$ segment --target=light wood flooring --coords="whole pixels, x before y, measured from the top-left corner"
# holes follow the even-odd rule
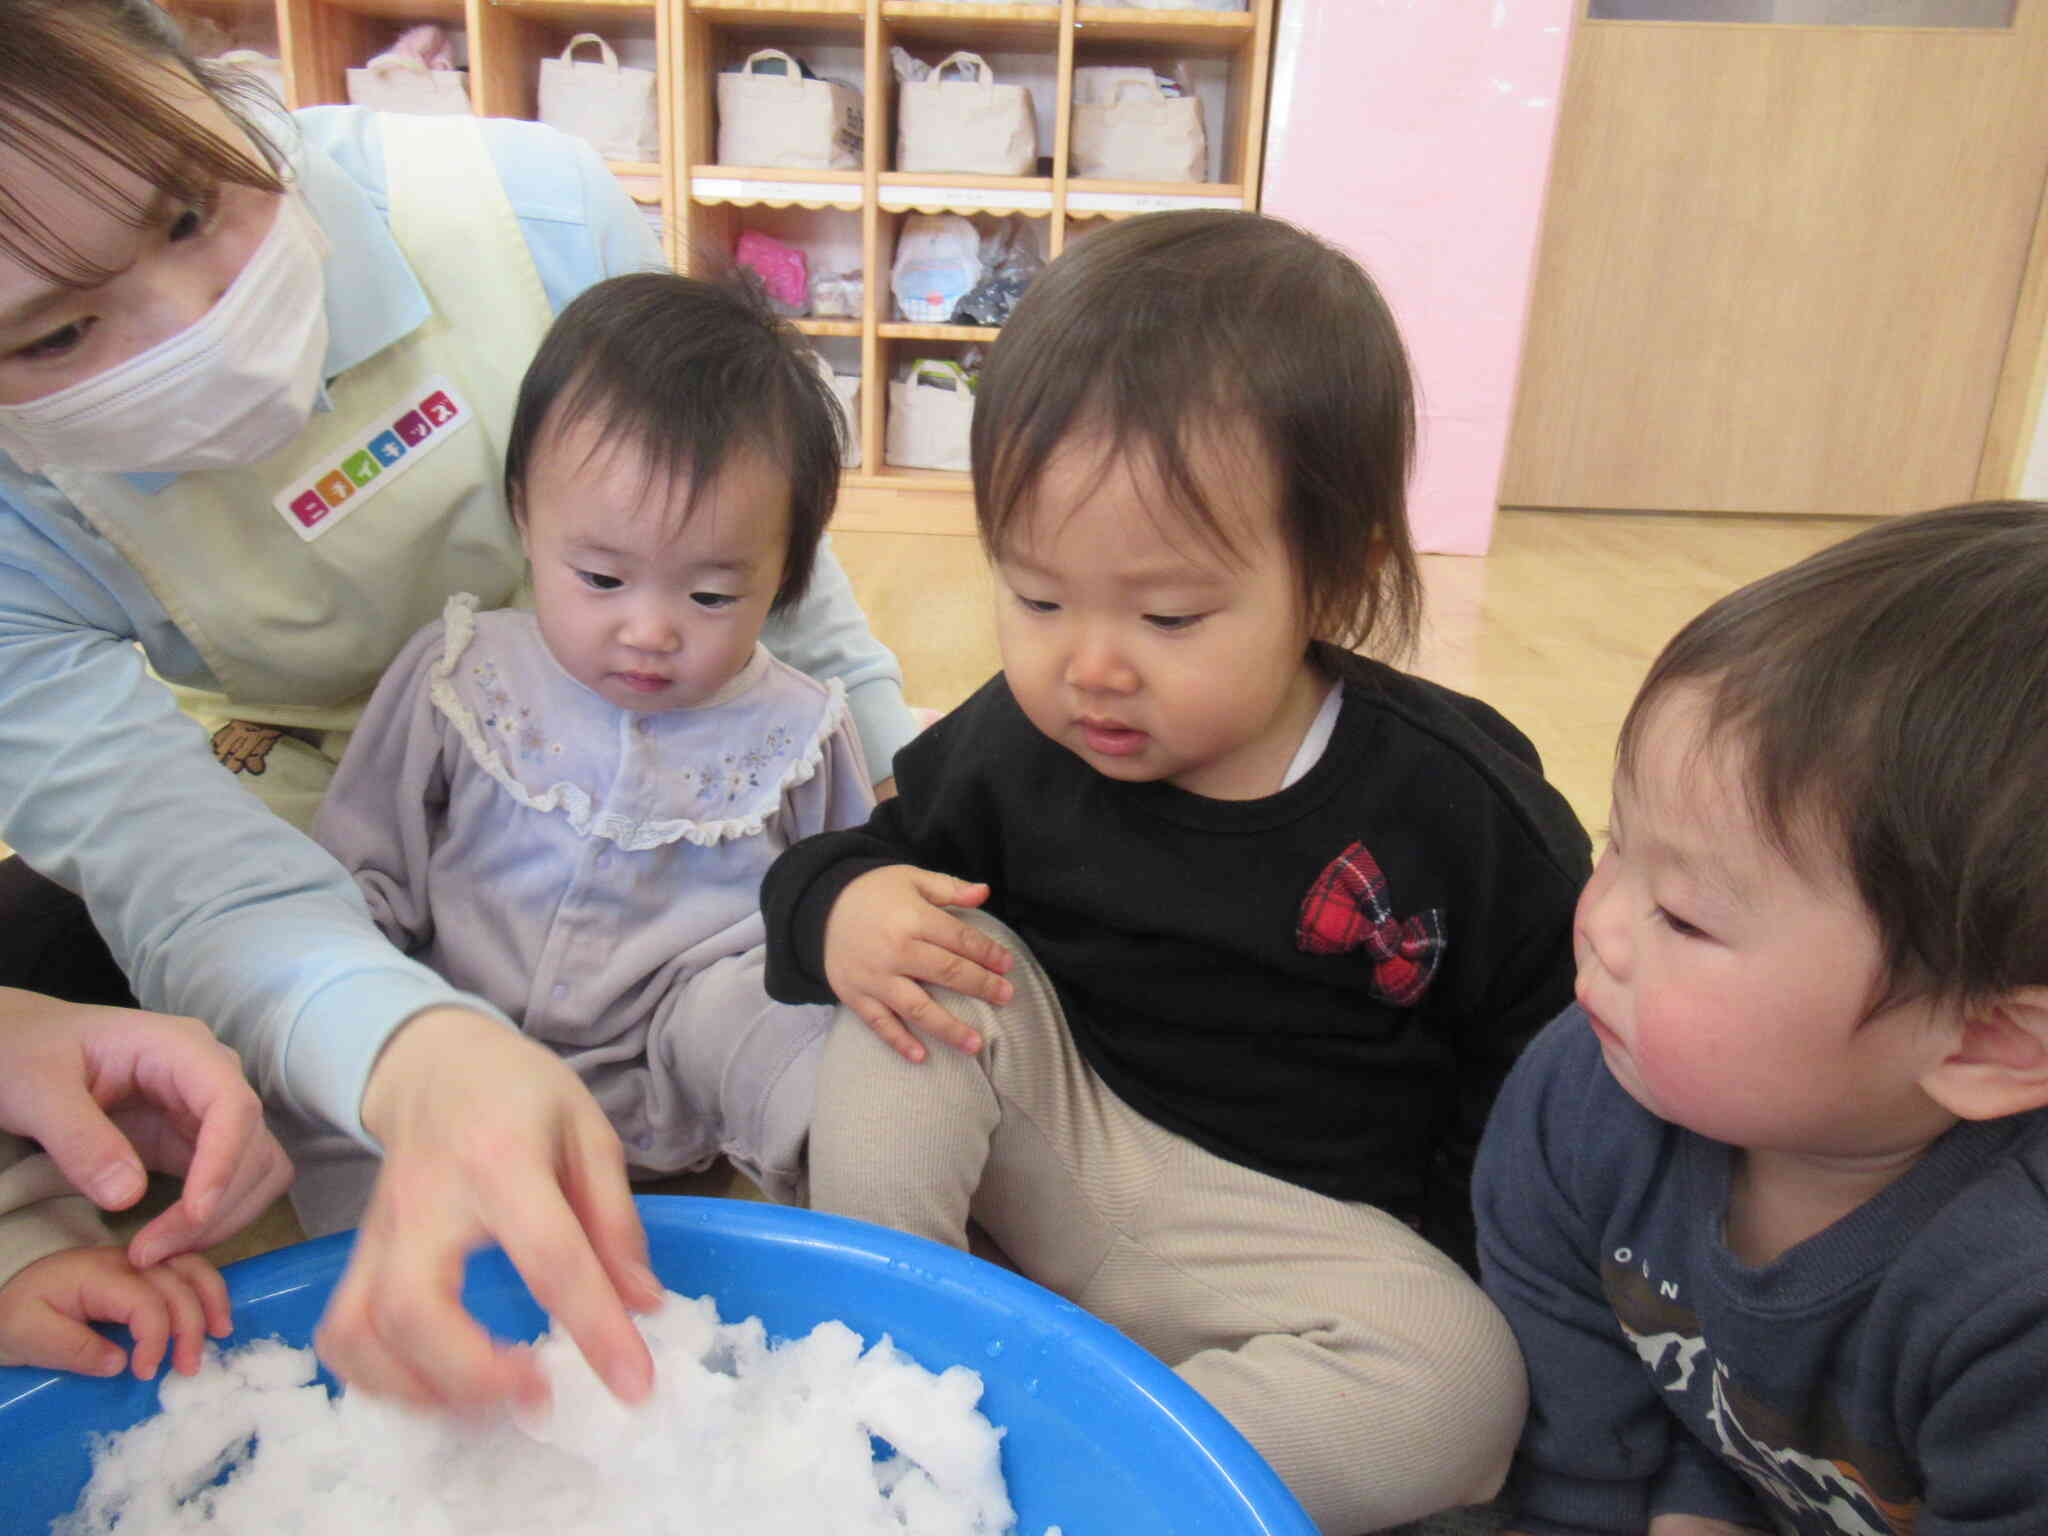
[[[1600,513],[1509,511],[1501,514],[1492,551],[1486,558],[1424,556],[1428,594],[1423,641],[1413,670],[1488,701],[1514,722],[1538,745],[1549,773],[1591,831],[1604,826],[1613,739],[1638,682],[1663,641],[1700,609],[1743,583],[1782,567],[1864,526],[1850,519],[1654,516]],[[998,668],[988,574],[977,543],[963,534],[895,531],[866,524],[911,523],[851,491],[833,542],[877,633],[901,658],[911,703],[945,709],[957,704]]]
[[[1638,681],[1658,648],[1687,618],[1724,593],[1845,536],[1862,524],[1845,520],[1667,516],[1515,511],[1503,513],[1488,557],[1425,557],[1429,609],[1416,671],[1492,703],[1526,732],[1582,821],[1597,835],[1606,823],[1612,743]],[[875,631],[901,658],[912,704],[952,708],[998,669],[989,578],[978,544],[962,527],[958,508],[849,493],[832,541]],[[282,1202],[251,1229],[213,1252],[220,1263],[297,1240],[301,1233]],[[668,1192],[751,1194],[747,1181],[721,1168],[656,1187]],[[160,1180],[146,1205],[152,1211],[173,1195]]]

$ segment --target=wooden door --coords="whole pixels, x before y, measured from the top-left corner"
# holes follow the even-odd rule
[[[2012,449],[2014,402],[2035,380],[2044,327],[2013,324],[2032,259],[2029,311],[2048,257],[2048,0],[2017,0],[2010,26],[1963,28],[1581,20],[1573,43],[1502,503],[1509,506],[1875,514],[1962,500],[2003,477],[1995,457]]]

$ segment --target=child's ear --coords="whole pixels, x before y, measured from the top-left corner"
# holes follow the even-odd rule
[[[1953,1047],[1923,1078],[1923,1087],[1939,1104],[1965,1120],[1989,1120],[2048,1106],[2048,987],[2027,987],[1967,1009]]]

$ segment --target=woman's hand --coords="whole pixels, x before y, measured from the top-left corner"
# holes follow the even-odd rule
[[[39,1142],[71,1183],[104,1209],[126,1209],[145,1193],[146,1169],[183,1176],[181,1197],[133,1236],[127,1254],[136,1269],[147,1269],[179,1253],[203,1249],[239,1231],[291,1184],[292,1165],[264,1124],[260,1102],[243,1075],[239,1057],[196,1020],[132,1009],[74,1004],[0,987],[0,1126]]]
[[[569,1332],[599,1377],[623,1401],[642,1401],[652,1389],[653,1361],[627,1310],[652,1310],[664,1294],[647,1261],[645,1237],[631,1198],[620,1141],[600,1108],[571,1069],[550,1051],[490,1017],[450,1006],[418,1014],[391,1039],[373,1071],[363,1102],[363,1124],[383,1147],[384,1159],[348,1267],[315,1336],[319,1355],[349,1386],[426,1408],[476,1412],[510,1401],[538,1408],[546,1399],[545,1383],[528,1350],[494,1340],[464,1310],[460,1297],[465,1258],[493,1241],[502,1247],[543,1309]]]

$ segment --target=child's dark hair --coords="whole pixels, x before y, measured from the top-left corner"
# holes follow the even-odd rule
[[[16,151],[81,197],[140,229],[156,215],[153,204],[134,200],[76,153],[83,140],[175,205],[206,206],[223,182],[281,193],[284,155],[263,124],[282,110],[253,74],[192,57],[172,19],[148,0],[0,0],[0,147]],[[109,280],[115,272],[93,261],[44,224],[7,184],[0,184],[0,253],[51,283],[84,289]],[[177,82],[203,90],[249,138],[250,145],[236,144],[189,117],[162,89]]]
[[[586,417],[600,424],[607,438],[633,443],[645,456],[650,488],[662,479],[690,486],[684,517],[737,453],[753,448],[788,477],[790,537],[773,608],[781,609],[801,598],[837,496],[844,414],[803,338],[771,312],[758,294],[737,279],[706,280],[650,270],[606,279],[584,291],[558,314],[523,378],[506,446],[505,493],[515,518],[523,517],[523,487],[540,433],[558,434]]]
[[[1678,685],[1698,685],[1709,693],[1702,744],[1731,732],[1748,757],[1747,797],[1760,829],[1795,866],[1817,875],[1837,856],[1878,928],[1892,996],[1919,994],[1977,1004],[2022,986],[2048,982],[2048,503],[1995,501],[1927,512],[1880,524],[1722,599],[1685,626],[1655,661],[1623,724],[1617,761],[1628,772],[1648,713]]]
[[[1191,464],[1191,449],[1203,434],[1248,427],[1280,474],[1282,527],[1313,637],[1398,658],[1412,645],[1420,610],[1420,581],[1404,508],[1415,430],[1408,360],[1389,310],[1372,281],[1351,258],[1291,224],[1255,214],[1197,210],[1135,216],[1077,240],[1029,289],[1000,333],[979,386],[971,434],[974,486],[982,541],[993,555],[1030,502],[1052,450],[1077,435],[1090,434],[1153,468],[1176,508],[1226,551],[1230,544]]]

